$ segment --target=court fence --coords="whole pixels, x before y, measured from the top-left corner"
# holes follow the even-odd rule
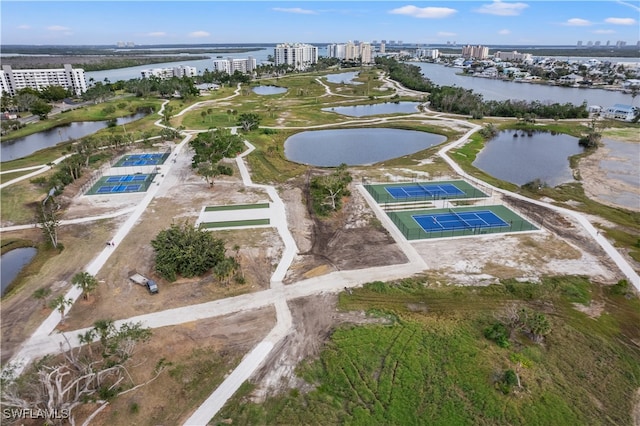
[[[473,227],[463,226],[431,231],[427,232],[417,224],[408,225],[397,215],[389,211],[388,216],[403,235],[408,240],[428,239],[475,235],[482,235],[487,234],[532,231],[538,230],[538,228],[526,220],[511,220],[507,222],[509,226],[500,225],[490,226],[479,226]]]

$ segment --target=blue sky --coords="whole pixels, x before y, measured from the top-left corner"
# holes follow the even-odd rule
[[[401,40],[406,43],[437,44],[455,41],[459,44],[574,45],[580,40],[615,44],[619,39],[633,46],[640,38],[640,1],[450,1],[240,1],[111,1],[107,2],[91,1],[21,1],[1,0],[1,44],[63,44],[67,45],[114,44],[118,41],[131,41],[137,44],[217,43],[342,42],[348,41]]]

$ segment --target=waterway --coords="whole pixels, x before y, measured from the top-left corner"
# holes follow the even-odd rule
[[[285,156],[289,161],[323,167],[334,167],[344,163],[348,165],[368,165],[414,153],[447,141],[445,136],[418,131],[380,128],[366,128],[361,129],[348,129],[307,131],[295,134],[287,139],[284,144]]]
[[[631,95],[622,92],[599,89],[565,87],[540,84],[515,82],[461,75],[462,70],[458,68],[448,67],[438,64],[418,62],[409,62],[410,64],[418,66],[421,70],[424,76],[436,84],[442,86],[455,86],[473,90],[474,92],[482,95],[484,100],[492,100],[501,101],[512,99],[530,101],[538,101],[548,103],[571,103],[578,106],[584,102],[588,105],[598,105],[605,108],[617,103],[631,105],[633,101]]]
[[[88,121],[84,122],[75,122],[19,138],[3,141],[0,145],[0,162],[5,162],[26,157],[39,150],[52,147],[58,144],[82,138],[108,126],[108,121]],[[119,118],[116,120],[117,125],[127,124],[144,117],[148,113],[138,113],[133,115]]]
[[[257,86],[252,88],[253,92],[259,95],[273,95],[286,93],[288,89],[283,87],[273,86]]]
[[[6,290],[19,273],[31,260],[35,255],[37,251],[35,247],[23,247],[14,249],[0,256],[0,285],[1,295],[4,295]]]
[[[407,114],[415,113],[419,112],[418,107],[421,103],[417,102],[400,102],[396,103],[392,102],[386,102],[386,103],[367,105],[362,105],[339,107],[323,108],[322,111],[333,112],[348,116],[359,117],[384,114],[404,113]]]
[[[583,148],[579,145],[577,138],[563,134],[554,134],[547,132],[528,132],[512,130],[499,132],[499,134],[488,142],[472,164],[479,169],[496,178],[519,185],[523,185],[537,179],[550,186],[555,186],[574,181],[572,170],[569,166],[569,157],[583,152]]]

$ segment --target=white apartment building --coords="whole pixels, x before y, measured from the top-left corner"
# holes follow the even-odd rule
[[[440,53],[438,49],[417,49],[416,52],[415,56],[418,58],[423,58],[436,59],[439,57]]]
[[[513,61],[532,62],[533,58],[531,54],[527,53],[520,53],[516,51],[508,52],[503,52],[499,51],[494,54],[494,58],[499,59],[505,61]]]
[[[466,58],[485,59],[489,56],[489,48],[484,46],[479,45],[477,46],[473,46],[467,45],[462,48],[462,57]]]
[[[197,76],[197,69],[194,67],[183,65],[171,68],[162,68],[146,69],[141,71],[142,78],[156,77],[160,79],[169,79],[173,77],[179,77],[177,78],[188,77],[192,77]]]
[[[18,91],[27,87],[38,91],[49,86],[61,86],[74,92],[76,96],[79,96],[87,90],[87,88],[84,69],[73,69],[71,65],[65,64],[63,68],[55,69],[26,69],[12,70],[11,65],[3,65],[0,74],[0,88],[2,93],[7,93],[11,96],[15,96]]]
[[[214,71],[225,72],[223,73],[232,74],[236,71],[238,71],[244,74],[248,74],[252,73],[256,69],[257,63],[256,59],[250,56],[246,59],[236,59],[232,58],[216,60],[213,61],[213,67]]]
[[[363,42],[361,43],[355,43],[350,41],[345,44],[332,44],[327,46],[327,53],[328,57],[334,57],[342,60],[355,61],[360,61],[364,64],[374,63],[373,54],[373,49],[370,43]]]
[[[274,57],[275,65],[291,65],[298,70],[304,70],[310,65],[318,62],[318,48],[309,44],[295,43],[293,44],[285,43],[283,44],[278,44],[274,49]]]

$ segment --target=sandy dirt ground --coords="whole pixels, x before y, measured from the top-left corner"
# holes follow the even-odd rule
[[[275,229],[220,231],[217,235],[227,241],[228,255],[234,255],[232,245],[240,245],[239,255],[247,283],[220,286],[212,275],[169,283],[159,279],[154,273],[153,254],[150,242],[158,232],[177,220],[194,222],[203,206],[236,203],[253,203],[270,201],[265,192],[243,187],[234,163],[234,176],[219,179],[212,188],[191,170],[189,152],[181,155],[159,192],[137,225],[121,243],[98,275],[101,285],[88,301],[78,300],[61,328],[69,330],[90,325],[97,319],[118,319],[265,289],[283,250],[283,244]],[[544,232],[517,235],[476,237],[414,243],[415,248],[428,264],[427,272],[447,283],[462,285],[485,285],[506,278],[535,280],[545,275],[577,274],[590,276],[598,282],[611,283],[620,278],[616,268],[597,245],[570,219],[531,204],[521,202],[516,204],[516,210],[544,227]],[[280,186],[278,190],[286,206],[289,225],[300,251],[285,279],[285,284],[335,271],[405,263],[407,258],[369,208],[359,191],[352,189],[350,196],[345,198],[343,211],[328,219],[313,218],[306,205],[306,175]],[[43,265],[40,272],[26,279],[22,290],[2,303],[2,361],[6,360],[49,312],[30,296],[40,286],[49,286],[59,295],[70,287],[70,278],[92,260],[111,237],[118,224],[127,219],[127,215],[92,223],[62,227],[61,238],[67,248],[55,259]],[[295,330],[282,344],[256,377],[258,388],[254,396],[258,400],[278,390],[296,385],[294,366],[303,358],[316,355],[334,327],[343,322],[369,321],[359,314],[342,314],[335,311],[336,301],[334,296],[323,295],[291,302]],[[75,194],[72,186],[63,194],[66,201],[65,218],[77,218],[131,207],[140,199],[140,195],[94,196],[88,197]],[[186,354],[178,351],[182,342],[198,341],[197,329],[206,334],[215,330],[196,324],[157,331],[154,340],[158,353],[175,353],[174,360]],[[220,341],[231,338],[227,334],[246,333],[242,344],[235,346],[245,350],[260,339],[273,322],[264,320],[264,327],[232,317],[228,326],[214,333]],[[144,288],[129,282],[128,275],[135,271],[159,280],[159,295],[149,295]],[[139,398],[152,407],[161,405],[159,393]],[[386,167],[388,175],[406,175],[406,170]],[[111,424],[110,417],[106,416],[96,424]],[[148,389],[158,389],[155,384]]]

